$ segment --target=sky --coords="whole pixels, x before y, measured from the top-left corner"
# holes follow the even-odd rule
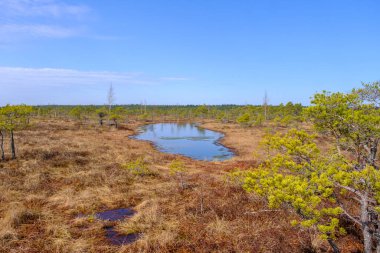
[[[271,105],[290,101],[307,105],[314,93],[324,90],[348,92],[355,87],[360,87],[362,83],[380,80],[380,20],[378,16],[380,9],[380,0],[320,0],[316,1],[294,0],[114,0],[0,0],[0,105],[25,103],[34,105],[47,104],[106,104],[108,88],[113,85],[116,104],[237,104],[261,104],[266,92]]]

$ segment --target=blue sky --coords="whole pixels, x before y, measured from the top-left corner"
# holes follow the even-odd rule
[[[364,82],[380,80],[380,20],[378,16],[380,9],[380,0],[321,0],[317,1],[285,0],[119,0],[0,0],[0,104],[12,103],[47,104],[105,104],[110,82],[114,87],[117,104],[139,103],[145,101],[150,104],[261,104],[266,90],[271,104],[292,101],[307,104],[314,93],[321,90],[348,91]]]

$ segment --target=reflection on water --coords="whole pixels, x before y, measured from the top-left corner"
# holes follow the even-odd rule
[[[140,140],[145,140],[152,141],[160,151],[168,153],[184,155],[198,160],[216,160],[220,161],[228,159],[232,157],[233,153],[227,148],[218,143],[218,141],[223,135],[221,133],[197,127],[195,124],[185,123],[160,123],[158,124],[152,124],[141,127],[141,132],[133,138]]]

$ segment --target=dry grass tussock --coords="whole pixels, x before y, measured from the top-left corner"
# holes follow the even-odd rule
[[[35,121],[31,128],[16,134],[16,139],[19,155],[17,160],[0,163],[0,252],[269,252],[325,252],[329,250],[328,245],[311,231],[289,226],[289,221],[295,215],[286,209],[275,212],[259,212],[267,207],[262,199],[247,194],[240,188],[225,181],[225,173],[236,167],[246,168],[254,165],[258,162],[252,156],[253,151],[258,150],[260,138],[266,133],[263,129],[243,129],[234,124],[224,125],[213,122],[206,123],[205,127],[220,130],[226,133],[223,143],[237,151],[238,156],[226,162],[203,162],[182,158],[188,170],[185,176],[186,189],[181,189],[176,178],[170,175],[168,166],[177,156],[157,152],[148,142],[143,142],[127,138],[138,127],[137,123],[127,125],[118,130],[102,128],[90,123],[84,124],[68,121],[52,121]],[[132,207],[137,213],[132,217],[116,223],[115,229],[123,234],[139,233],[141,237],[134,243],[122,246],[114,246],[107,241],[103,227],[107,224],[94,218],[95,213],[111,209]],[[151,173],[140,175],[133,174],[123,165],[142,157]],[[337,240],[344,252],[353,252],[359,243],[357,237],[349,235]],[[264,155],[257,151],[257,156]]]

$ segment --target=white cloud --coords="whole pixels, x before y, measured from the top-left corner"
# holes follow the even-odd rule
[[[11,24],[0,25],[0,37],[4,39],[1,40],[9,40],[9,38],[37,37],[60,38],[65,38],[75,36],[80,34],[80,29],[76,28],[68,28],[57,26],[47,25],[33,24],[29,25]]]
[[[175,86],[169,84],[175,84],[179,82],[176,77],[169,77],[172,81],[166,80],[165,82],[162,77],[152,76],[142,73],[103,71],[83,71],[71,69],[41,68],[0,67],[0,106],[8,103],[13,104],[25,103],[30,104],[102,104],[106,99],[106,93],[111,82],[113,84],[117,92],[116,98],[118,103],[138,103],[139,99],[146,98],[150,92],[155,91],[154,94],[158,94],[165,89],[170,90]]]
[[[84,5],[74,4],[68,4],[62,1],[54,0],[0,0],[0,42],[11,42],[17,40],[23,40],[31,38],[67,38],[82,35],[86,29],[82,19],[88,16],[90,8]]]
[[[81,5],[67,4],[61,1],[53,0],[0,0],[0,10],[3,15],[12,16],[38,16],[59,18],[68,16],[73,17],[80,17],[89,12],[90,9],[86,5]]]
[[[68,87],[90,86],[107,84],[112,82],[121,85],[153,85],[162,83],[164,80],[169,81],[187,80],[187,78],[167,77],[165,79],[160,77],[153,77],[140,73],[135,73],[103,71],[82,71],[70,69],[40,68],[26,68],[4,67],[0,67],[0,88],[13,87],[17,87],[21,88],[26,87]]]

